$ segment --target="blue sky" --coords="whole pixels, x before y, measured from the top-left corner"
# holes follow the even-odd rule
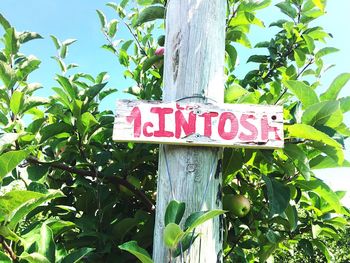
[[[105,43],[104,38],[100,30],[100,25],[96,13],[96,8],[104,11],[109,19],[115,18],[114,12],[104,4],[108,1],[73,0],[0,0],[0,12],[20,31],[32,31],[40,33],[45,39],[34,41],[24,46],[22,52],[28,55],[33,54],[42,61],[41,67],[31,76],[31,81],[43,83],[44,88],[36,95],[47,96],[52,93],[51,89],[55,84],[54,77],[59,71],[58,65],[50,57],[55,55],[55,49],[49,35],[53,34],[62,40],[73,38],[79,40],[70,47],[67,61],[79,64],[79,71],[95,75],[103,71],[107,71],[110,77],[108,87],[117,88],[120,92],[113,94],[103,107],[111,107],[114,103],[115,99],[128,96],[121,92],[132,84],[124,80],[122,75],[123,69],[119,64],[117,59],[108,52],[99,47]],[[350,1],[328,1],[327,14],[316,21],[316,25],[323,27],[335,37],[328,40],[327,46],[339,48],[340,52],[330,55],[325,59],[327,64],[337,64],[322,79],[323,89],[327,88],[333,79],[342,72],[350,72],[349,28],[349,19]],[[350,190],[350,169],[341,168],[316,172],[321,177],[335,189]],[[283,17],[276,7],[271,7],[258,13],[258,17],[265,21],[266,25]],[[253,44],[270,38],[274,32],[270,29],[254,28],[249,36]],[[243,74],[254,64],[246,66],[245,62],[251,53],[255,52],[242,48],[238,48],[241,63],[238,67],[238,73]],[[123,28],[119,34],[120,38],[131,39],[131,35]],[[350,96],[350,82],[342,91],[342,96]],[[348,139],[346,155],[350,160],[350,144]],[[345,121],[350,125],[350,119],[348,114]],[[348,201],[350,205],[350,195],[347,195]],[[110,109],[114,110],[114,105]]]

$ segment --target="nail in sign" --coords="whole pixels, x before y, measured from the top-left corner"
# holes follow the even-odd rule
[[[269,148],[283,148],[283,110],[281,106],[238,104],[226,104],[216,105],[204,103],[190,103],[147,101],[118,100],[113,132],[113,140],[121,142],[136,142],[170,144],[177,144],[199,146]]]

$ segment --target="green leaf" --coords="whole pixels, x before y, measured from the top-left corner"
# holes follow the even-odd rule
[[[215,217],[225,213],[227,211],[216,209],[208,211],[201,211],[193,213],[190,215],[188,217],[185,222],[185,230],[186,228],[185,234],[191,233],[194,229],[205,222],[214,218]]]
[[[132,254],[138,258],[142,263],[153,263],[153,261],[147,251],[140,247],[138,245],[136,241],[130,241],[118,246],[121,250],[124,250]]]
[[[5,126],[9,123],[8,117],[0,111],[0,123]]]
[[[143,71],[147,71],[150,68],[156,63],[163,60],[163,56],[156,56],[156,55],[146,59],[143,63],[142,68]]]
[[[43,37],[39,34],[35,32],[24,32],[19,35],[19,42],[22,44],[35,39],[43,39]]]
[[[0,225],[0,236],[2,236],[7,239],[12,240],[17,242],[18,241],[21,239],[17,234],[10,229],[9,228],[8,226],[4,225]]]
[[[233,69],[235,67],[237,59],[237,52],[236,50],[232,45],[226,44],[225,49],[229,57],[230,68],[231,67]]]
[[[42,61],[38,60],[35,56],[29,55],[24,61],[20,63],[19,68],[17,71],[16,75],[17,79],[21,81],[26,80],[29,74],[38,68],[41,62]]]
[[[1,251],[0,252],[0,262],[5,263],[12,263],[12,260],[5,254]],[[1,13],[0,15],[0,20],[1,18]]]
[[[22,194],[26,195],[29,193],[30,196],[34,196],[31,200],[24,202],[14,211],[10,214],[8,218],[9,222],[8,226],[12,229],[14,229],[19,222],[33,210],[44,203],[56,198],[63,197],[64,195],[61,191],[55,190],[50,190],[49,193],[45,194],[29,191],[22,191]],[[35,193],[40,194],[35,196],[31,193]]]
[[[66,40],[62,42],[62,45],[68,46],[76,42],[78,40],[76,39],[66,39]]]
[[[328,122],[332,118],[334,113],[338,110],[340,106],[338,101],[326,101],[314,104],[306,109],[303,114],[302,117],[302,123],[307,124],[311,126],[319,125],[323,125]]]
[[[39,106],[49,104],[51,101],[49,99],[40,97],[32,96],[29,97],[25,99],[22,112],[25,113],[25,112],[31,110],[29,109],[35,108]]]
[[[300,68],[305,64],[306,56],[306,55],[302,50],[298,49],[294,49],[294,58],[298,67]]]
[[[16,81],[16,77],[15,72],[9,65],[2,61],[0,61],[0,78],[8,90],[9,89],[13,88],[14,85]]]
[[[337,168],[344,167],[349,168],[350,166],[350,162],[346,160],[345,160],[340,166],[338,162],[331,158],[327,158],[326,156],[320,155],[311,160],[310,163],[310,168],[311,166],[312,170],[330,168]]]
[[[76,99],[77,97],[76,92],[70,80],[66,77],[59,75],[57,75],[57,80],[63,88],[69,95],[72,99]]]
[[[60,52],[60,55],[59,55],[61,59],[65,59],[67,54],[67,46],[63,44],[62,44]]]
[[[326,159],[331,158],[339,164],[337,165],[342,165],[344,160],[344,153],[341,149],[335,148],[336,147],[326,145],[322,143],[316,142],[308,142],[308,145],[326,154],[327,158],[324,159]]]
[[[174,249],[178,244],[184,235],[184,233],[178,224],[172,223],[170,223],[166,225],[163,232],[163,239],[166,246],[171,249]]]
[[[322,101],[330,100],[334,100],[337,99],[338,95],[341,90],[346,84],[350,79],[350,73],[345,73],[341,74],[337,77],[333,81],[330,86],[325,93],[321,94],[320,98],[321,98]]]
[[[297,138],[301,138],[309,140],[316,141],[332,146],[341,150],[342,146],[336,141],[330,137],[326,134],[318,130],[311,126],[304,124],[296,124],[292,125],[286,125],[285,127],[288,132],[290,137]]]
[[[269,56],[263,55],[253,55],[248,58],[247,63],[251,62],[260,63],[264,63],[268,62],[268,60]]]
[[[5,133],[0,135],[0,154],[9,146],[13,144],[21,135],[20,133]]]
[[[46,257],[50,262],[55,262],[55,253],[56,249],[55,242],[54,242],[52,230],[44,223],[43,223],[40,230],[40,237],[39,244],[38,248],[39,248],[38,252],[42,255]]]
[[[316,53],[315,58],[317,60],[326,55],[340,51],[339,50],[339,49],[331,47],[326,47],[321,49]]]
[[[312,53],[313,53],[313,52],[315,48],[315,44],[313,39],[309,36],[305,34],[304,33],[303,37],[307,46],[309,52]]]
[[[284,152],[293,162],[298,171],[302,174],[306,181],[310,179],[310,171],[309,162],[307,157],[305,153],[298,145],[292,144],[286,144],[284,148]]]
[[[81,117],[82,124],[84,125],[86,129],[88,129],[97,124],[98,124],[98,122],[93,115],[89,112],[86,112],[82,114]]]
[[[128,4],[129,0],[122,0],[120,4],[121,7],[124,8],[126,8],[124,7]],[[109,4],[111,4],[110,2]],[[108,4],[107,3],[107,5],[108,5]]]
[[[133,40],[129,40],[125,42],[124,42],[121,47],[121,49],[127,51],[132,43],[133,43]]]
[[[326,4],[326,0],[312,0],[312,1],[315,5],[316,6],[323,12],[324,12]]]
[[[82,258],[86,256],[89,253],[95,249],[91,248],[83,247],[85,248],[76,249],[65,257],[64,258],[60,263],[76,263],[81,262]]]
[[[1,155],[0,156],[0,183],[4,177],[14,169],[18,165],[28,156],[30,152],[26,150],[19,150],[17,151],[13,151],[7,152]]]
[[[52,35],[50,35],[51,38],[57,50],[59,50],[60,49],[62,44],[60,42],[56,36]]]
[[[138,225],[139,222],[134,218],[123,218],[113,226],[113,234],[118,237],[118,239],[121,243],[124,239],[124,238],[129,231]]]
[[[63,89],[56,87],[51,88],[56,92],[59,97],[58,100],[69,109],[71,108],[71,104],[70,100],[68,96]]]
[[[119,63],[122,65],[126,67],[128,67],[129,63],[129,57],[126,51],[122,49],[120,49],[119,52],[119,57],[118,55]]]
[[[262,27],[264,27],[264,25],[262,21],[260,19],[256,18],[254,14],[250,12],[246,11],[238,11],[235,16],[231,20],[229,26],[232,27],[245,26],[256,25]]]
[[[248,48],[250,48],[252,47],[250,42],[247,36],[247,35],[240,31],[236,30],[230,30],[226,35],[226,42],[227,40],[239,43],[244,46]]]
[[[61,59],[63,58],[57,57],[50,57],[53,59],[57,62],[62,72],[65,73],[67,70],[67,68],[63,60]]]
[[[185,204],[186,203],[174,200],[170,201],[166,209],[164,220],[165,227],[166,226],[170,223],[172,223],[179,224],[182,218],[185,211]]]
[[[295,18],[297,15],[297,11],[291,6],[292,5],[287,2],[282,2],[275,5],[279,8],[280,8],[281,11],[288,16],[292,18]]]
[[[101,91],[106,85],[108,83],[100,83],[102,84],[97,84],[88,88],[85,93],[88,99],[88,102],[92,101]]]
[[[320,196],[322,198],[334,209],[336,213],[340,214],[344,214],[344,210],[338,197],[330,188],[329,186],[319,179],[313,178],[313,179],[308,181],[302,180],[296,180],[296,185],[300,187],[305,190],[314,192]]]
[[[259,261],[260,263],[267,262],[268,259],[278,247],[279,244],[277,243],[269,243],[266,245],[262,245],[260,246],[259,255]]]
[[[289,203],[285,211],[286,216],[290,225],[290,230],[292,231],[296,230],[298,222],[298,214],[297,210],[295,206],[291,206]]]
[[[16,33],[14,28],[8,28],[4,36],[5,48],[5,52],[7,56],[7,57],[17,54],[17,53],[19,49],[19,45],[18,41],[16,37]]]
[[[36,252],[29,254],[27,252],[23,252],[19,258],[28,261],[30,263],[52,263],[44,256]]]
[[[232,103],[236,101],[236,100],[240,98],[244,95],[248,93],[249,92],[238,84],[236,83],[234,83],[231,85],[226,89],[225,88],[224,99],[225,103]]]
[[[7,19],[0,13],[0,23],[3,28],[5,31],[9,28],[11,27],[11,26]]]
[[[76,224],[73,223],[68,221],[65,221],[57,219],[51,219],[45,222],[47,223],[47,224],[53,232],[54,238],[59,236],[63,233],[69,230],[73,229],[77,227]],[[68,211],[72,212],[76,211],[75,208],[69,210],[69,208],[67,208],[66,211]],[[64,209],[64,206],[56,206],[56,207]]]
[[[194,235],[193,233],[189,233],[185,235],[184,235],[181,240],[181,247],[179,244],[175,250],[173,250],[172,255],[174,258],[177,257],[187,250],[191,245],[192,244],[194,243],[196,239],[200,234],[196,234]]]
[[[139,5],[146,6],[151,5],[153,2],[153,0],[137,0],[137,2]]]
[[[165,8],[161,6],[151,6],[142,10],[140,14],[136,23],[136,26],[139,26],[147,22],[152,21],[158,19],[163,19],[165,14]]]
[[[30,200],[41,197],[43,195],[42,194],[30,191],[18,190],[13,190],[0,197],[0,221],[2,221],[5,219],[9,218],[10,214],[12,214],[23,204]]]
[[[281,28],[283,28],[284,24],[288,22],[288,20],[282,19],[279,20],[270,24],[269,27],[271,27],[275,26]]]
[[[42,128],[40,132],[41,136],[41,138],[40,142],[43,142],[52,137],[62,133],[68,133],[72,132],[73,128],[69,125],[63,122],[58,122],[46,126]]]
[[[245,1],[241,1],[239,6],[239,10],[244,11],[250,11],[250,12],[262,9],[268,7],[271,3],[273,1],[269,0],[256,1],[254,0],[249,0]]]
[[[107,22],[106,16],[104,15],[102,11],[98,10],[96,10],[97,13],[100,21],[101,27],[102,28],[104,28],[106,26]]]
[[[114,19],[110,21],[108,27],[108,33],[109,37],[113,38],[115,35],[117,31],[118,20]]]
[[[107,72],[100,72],[97,76],[95,82],[95,83],[100,84],[108,78],[108,76]],[[92,76],[90,80],[93,82],[94,82],[94,78],[93,80]],[[106,82],[104,85],[107,84]]]
[[[284,85],[301,101],[304,107],[305,108],[306,108],[318,102],[319,102],[319,100],[315,91],[309,86],[302,82],[294,80],[288,80],[283,82]]]
[[[339,100],[340,104],[340,108],[343,113],[345,113],[349,111],[350,111],[350,96],[349,96],[342,98]]]
[[[309,240],[305,239],[301,239],[298,243],[298,244],[304,253],[305,252],[307,256],[313,257],[314,255],[314,251],[313,246]]]
[[[17,90],[13,92],[13,94],[10,101],[10,109],[11,109],[13,113],[17,115],[20,111],[23,105],[24,99],[23,93]]]
[[[313,240],[312,241],[312,242],[325,256],[328,263],[331,262],[333,262],[333,258],[334,258],[333,254],[329,251],[327,247],[321,240],[315,239]]]
[[[263,180],[265,181],[267,190],[268,199],[270,212],[270,216],[272,216],[276,214],[282,214],[286,209],[289,203],[290,199],[290,188],[285,185],[272,178],[263,175]]]

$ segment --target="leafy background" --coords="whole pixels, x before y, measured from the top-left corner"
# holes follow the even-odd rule
[[[127,6],[127,0],[99,7],[91,28],[86,26],[91,19],[75,17],[74,21],[89,33],[82,43],[95,43],[94,48],[77,57],[81,66],[77,67],[71,55],[79,43],[68,36],[47,36],[41,41],[41,35],[11,26],[12,21],[0,16],[3,35],[0,57],[1,95],[1,136],[0,175],[1,183],[0,210],[0,259],[5,262],[17,261],[26,262],[76,262],[82,259],[89,262],[114,262],[116,256],[120,262],[134,262],[134,257],[120,250],[130,244],[139,243],[145,250],[151,253],[158,146],[154,145],[132,144],[116,144],[111,141],[113,114],[111,107],[98,107],[110,95],[131,85],[137,85],[127,91],[140,99],[161,99],[162,57],[154,55],[159,44],[157,39],[163,32],[161,20],[144,23],[148,5],[156,5],[158,10],[164,1],[138,0],[138,6]],[[342,123],[343,113],[348,114],[348,98],[339,99],[345,94],[337,94],[350,78],[349,73],[339,75],[333,84],[317,82],[327,67],[323,61],[336,50],[329,46],[317,52],[330,37],[316,22],[308,23],[324,13],[324,2],[316,0],[279,1],[276,20],[283,18],[288,20],[275,22],[278,33],[258,44],[252,56],[236,60],[240,46],[255,46],[248,33],[255,26],[263,26],[258,13],[272,3],[267,0],[256,3],[252,1],[229,1],[226,49],[226,103],[284,103],[287,135],[285,150],[263,150],[225,149],[223,195],[240,193],[251,200],[252,210],[246,217],[238,218],[226,213],[224,217],[224,257],[227,262],[259,262],[290,259],[293,255],[305,256],[300,262],[347,262],[349,258],[343,252],[347,250],[349,210],[340,203],[346,192],[332,190],[314,175],[312,169],[350,164],[343,161],[342,145],[350,132]],[[65,8],[60,14],[58,26],[64,30],[72,27],[72,22],[64,20],[64,14],[88,8],[82,4],[75,9]],[[115,66],[99,68],[103,63],[98,52],[106,53]],[[106,81],[107,72],[112,77],[123,74],[130,82]],[[54,62],[42,62],[30,54],[41,51]],[[44,84],[45,89],[39,89],[42,75],[47,75],[56,80]],[[176,221],[170,225],[179,234],[186,225]],[[51,48],[45,49],[34,43],[51,40]],[[244,67],[246,59],[254,65],[240,73],[235,70]],[[101,40],[96,43],[90,36],[100,30]],[[91,54],[97,54],[93,63],[84,61]],[[38,68],[51,68],[53,73],[41,73]],[[181,241],[175,239],[170,243],[173,249]],[[129,30],[136,35],[136,42],[130,34]]]

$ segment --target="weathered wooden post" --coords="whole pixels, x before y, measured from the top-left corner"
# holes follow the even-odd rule
[[[204,101],[194,97],[200,95],[218,103],[223,103],[224,83],[225,22],[226,12],[226,0],[168,0],[166,16],[166,35],[164,69],[164,80],[163,101],[173,101],[180,100],[184,102],[195,101]],[[206,194],[206,187],[213,164],[215,171],[222,153],[216,148],[172,146],[164,144],[160,150],[155,224],[153,258],[156,263],[162,263],[169,262],[169,255],[163,241],[164,217],[166,206],[172,198],[169,179],[170,176],[175,199],[186,203],[186,211],[185,216],[194,211],[207,210],[221,208],[221,175],[212,179],[209,183]],[[202,234],[191,247],[190,255],[186,257],[185,262],[201,263],[210,262],[222,262],[222,230],[220,226],[219,218],[215,218],[196,230]],[[202,198],[205,193],[204,206],[200,207]],[[171,262],[181,262],[180,259]]]
[[[193,212],[218,209],[222,208],[221,199],[221,169],[222,147],[283,148],[283,110],[281,106],[223,104],[224,82],[225,22],[226,0],[169,0],[167,7],[163,102],[118,100],[113,135],[114,141],[161,143],[159,161],[153,256],[155,263],[177,262],[186,263],[207,263],[222,262],[222,244],[223,238],[222,219],[217,217],[199,226],[195,231],[200,234],[189,250],[185,251],[185,258],[179,257],[173,260],[163,241],[164,219],[166,207],[173,198],[186,204],[185,218]]]

